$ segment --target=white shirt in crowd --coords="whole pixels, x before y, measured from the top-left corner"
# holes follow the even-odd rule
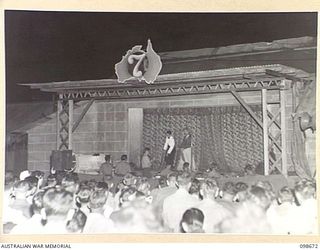
[[[13,228],[10,232],[10,234],[34,234],[41,233],[43,229],[43,227],[41,223],[41,220],[42,218],[40,214],[34,214],[32,217],[20,223]],[[30,226],[31,225],[33,226]]]
[[[291,234],[297,234],[301,235],[308,234],[318,234],[317,204],[317,200],[315,199],[309,199],[304,201],[301,205],[296,207],[293,212],[292,219],[294,216],[295,220],[294,226],[291,230]]]
[[[113,232],[113,224],[111,220],[107,218],[103,215],[99,213],[90,213],[87,218],[85,226],[83,230],[83,233],[100,233]]]
[[[187,190],[180,188],[173,194],[169,196],[164,200],[163,205],[163,211],[162,216],[163,214],[164,225],[175,232],[180,232],[180,222],[185,211],[190,208],[195,207],[199,201],[200,200],[191,195],[187,192]]]
[[[196,208],[200,209],[203,212],[204,216],[204,221],[203,228],[206,234],[207,233],[213,233],[217,232],[217,226],[224,220],[232,215],[230,211],[218,203],[213,200],[208,198],[201,201],[197,204]]]
[[[165,144],[163,149],[166,150],[169,148],[167,147],[170,147],[168,151],[167,153],[170,154],[172,151],[175,145],[175,141],[173,137],[174,136],[169,136],[171,137],[166,137],[166,139]]]
[[[293,203],[286,202],[280,205],[276,204],[271,205],[268,209],[266,215],[267,215],[267,219],[271,227],[272,233],[275,234],[282,234],[286,235],[291,233],[291,230],[295,227],[296,221],[296,215],[295,213],[296,205]]]

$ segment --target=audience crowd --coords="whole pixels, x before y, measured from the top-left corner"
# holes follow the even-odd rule
[[[103,168],[109,168],[107,156],[106,163],[101,169],[102,180],[81,180],[76,172],[52,171],[47,177],[42,171],[23,171],[18,178],[10,172],[6,172],[3,206],[3,214],[4,232],[12,234],[56,234],[79,233],[91,234],[104,233],[219,233],[296,235],[303,234],[317,234],[317,218],[316,186],[314,181],[305,179],[298,180],[293,187],[285,186],[276,192],[268,181],[259,181],[251,186],[242,182],[235,183],[231,182],[221,183],[214,177],[208,175],[204,178],[197,178],[186,169],[180,172],[172,172],[165,176],[157,176],[151,177],[157,180],[158,186],[151,185],[150,179],[143,175],[138,176],[131,172],[127,173],[128,166],[123,158],[121,164],[113,172]],[[121,176],[120,181],[115,182],[112,176],[117,173]]]

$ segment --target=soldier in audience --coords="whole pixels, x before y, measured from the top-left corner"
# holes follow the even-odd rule
[[[41,211],[42,221],[44,225],[38,233],[41,234],[63,234],[68,233],[66,226],[66,224],[68,217],[69,211],[73,208],[74,204],[73,194],[58,186],[57,187],[46,190],[43,197],[43,207]]]
[[[200,186],[201,184],[199,180],[195,178],[193,178],[191,182],[191,185],[189,189],[189,194],[195,197],[200,200],[201,199],[200,190]]]
[[[248,194],[246,195],[247,199],[242,202],[239,206],[235,208],[233,216],[226,219],[219,225],[220,230],[219,231],[223,233],[254,233],[267,234],[271,233],[271,228],[267,220],[266,213],[266,209],[271,203],[264,189],[260,187],[253,186],[248,190]]]
[[[227,209],[232,213],[234,213],[239,204],[234,202],[236,200],[234,199],[236,194],[235,185],[233,182],[225,182],[221,190],[219,192],[219,199],[217,199],[217,202]]]
[[[67,173],[63,178],[61,181],[61,186],[67,191],[68,191],[73,194],[73,195],[77,193],[80,185],[79,180],[79,178],[77,174],[75,173]]]
[[[9,199],[8,206],[4,207],[4,210],[3,223],[12,223],[16,225],[21,223],[30,218],[31,217],[30,206],[31,205],[28,200],[29,198],[33,196],[36,190],[37,189],[33,186],[31,184],[28,180],[22,180],[15,183],[12,190],[11,195]]]
[[[87,220],[83,230],[83,233],[103,233],[112,232],[113,230],[113,225],[112,221],[104,216],[104,207],[106,203],[107,199],[106,193],[102,191],[95,191],[91,194],[90,199],[89,206],[91,211],[89,215],[87,216]]]
[[[177,178],[176,173],[172,173],[167,176],[167,178],[164,178],[165,182],[157,189],[156,188],[157,191],[152,193],[152,197],[153,197],[152,201],[152,205],[154,209],[154,211],[158,219],[162,222],[162,218],[163,204],[164,200],[169,196],[173,194],[177,191]]]
[[[33,196],[32,203],[30,210],[32,216],[28,219],[18,224],[14,227],[10,233],[11,234],[31,234],[40,232],[43,227],[42,223],[41,222],[42,220],[41,211],[43,207],[43,198],[45,191],[39,191]]]
[[[292,234],[318,234],[318,215],[317,211],[316,188],[316,183],[312,180],[303,179],[295,182],[294,192],[295,198],[298,205],[294,212],[296,225],[291,231]]]
[[[266,214],[269,223],[271,227],[272,233],[277,234],[291,234],[292,225],[296,223],[295,221],[295,217],[294,213],[296,205],[295,203],[294,196],[292,190],[287,186],[285,186],[279,190],[278,194],[277,203],[272,203],[268,209]]]
[[[122,157],[123,161],[118,166],[118,173],[124,174],[115,191],[115,196],[111,190],[113,183],[93,180],[81,181],[76,173],[62,172],[51,174],[47,177],[47,184],[43,187],[43,171],[23,171],[20,175],[21,181],[10,172],[6,172],[3,206],[3,232],[14,234],[54,234],[77,233],[114,233],[118,232],[135,233],[170,232],[195,233],[219,233],[301,234],[301,235],[318,233],[316,189],[315,181],[303,179],[296,182],[293,190],[286,186],[280,189],[276,196],[270,181],[258,181],[249,187],[245,182],[226,182],[221,191],[215,179],[196,175],[193,180],[190,171],[183,171],[178,173],[172,172],[166,177],[161,177],[157,188],[151,189],[152,180],[145,177],[136,177],[127,166],[126,157]]]
[[[87,215],[91,212],[90,211],[89,205],[90,197],[93,191],[89,186],[85,185],[80,185],[80,187],[75,199],[76,205],[76,207],[80,210],[86,215]]]
[[[68,219],[66,226],[67,231],[70,233],[82,233],[83,231],[83,229],[86,223],[87,217],[88,216],[81,211],[82,210],[76,209],[78,210],[73,210],[73,211],[70,216],[71,218],[72,219]],[[71,216],[72,214],[72,218]]]
[[[195,206],[202,211],[204,215],[204,223],[203,228],[206,233],[213,233],[218,231],[217,226],[224,220],[232,215],[229,210],[225,208],[220,204],[216,202],[216,198],[219,192],[219,188],[217,182],[211,179],[206,179],[201,185],[200,193],[204,199]]]
[[[174,232],[180,232],[180,220],[183,214],[186,210],[195,206],[199,201],[199,199],[189,194],[189,189],[191,185],[191,178],[190,174],[184,172],[177,176],[177,180],[178,190],[173,194],[164,199],[163,206],[163,212],[162,212],[164,224],[165,227]]]
[[[56,175],[52,174],[49,174],[47,178],[45,186],[44,185],[43,189],[47,189],[53,187],[55,187],[58,183]]]
[[[136,190],[136,189],[132,187],[123,191],[123,193],[121,196],[121,206],[120,210],[113,213],[110,217],[114,223],[115,227],[115,232],[119,232],[130,233],[134,232],[139,233],[148,233],[161,232],[162,229],[153,211],[149,201],[145,195],[141,192]]]

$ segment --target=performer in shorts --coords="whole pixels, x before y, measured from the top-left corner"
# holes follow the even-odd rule
[[[196,168],[192,150],[192,135],[189,129],[188,128],[184,128],[184,137],[180,146],[181,154],[180,152],[180,157],[177,168],[178,170],[182,171],[184,163],[189,163],[190,169],[192,171],[196,171]]]

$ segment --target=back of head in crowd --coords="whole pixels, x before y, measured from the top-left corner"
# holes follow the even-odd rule
[[[108,183],[104,182],[97,182],[95,189],[95,190],[100,191],[107,192],[109,188]]]
[[[66,191],[68,191],[74,194],[78,191],[79,185],[79,178],[77,174],[75,173],[67,173],[63,178],[61,182],[62,187],[66,189]]]
[[[128,188],[123,189],[120,195],[119,200],[119,205],[120,207],[124,207],[128,205],[129,205],[130,202],[134,200],[137,192],[136,188],[132,187],[128,187]]]
[[[47,180],[46,187],[53,187],[57,185],[58,183],[58,181],[56,175],[52,174],[50,174],[49,176],[48,174]]]
[[[89,187],[93,190],[97,189],[96,188],[97,183],[94,179],[90,179],[92,180],[87,181],[86,185]]]
[[[202,211],[196,208],[193,208],[186,210],[183,215],[180,224],[180,229],[182,233],[204,233],[203,226],[204,219],[204,215]]]
[[[127,155],[122,155],[121,157],[121,161],[127,161]]]
[[[211,179],[207,179],[203,181],[200,187],[200,192],[203,198],[208,198],[212,199],[217,197],[219,193],[219,189],[218,185],[216,181]]]
[[[36,190],[36,188],[27,180],[22,180],[17,182],[16,182],[13,187],[12,195],[17,199],[25,199],[30,196],[33,195]]]
[[[106,196],[105,192],[101,191],[95,191],[91,194],[90,199],[89,206],[91,210],[99,210],[103,209],[104,206],[107,200],[107,196]]]
[[[65,219],[70,209],[72,208],[73,204],[73,194],[63,189],[57,188],[51,188],[46,191],[45,192],[43,198],[43,206],[45,213],[46,217],[49,218],[52,216],[59,217],[62,219]]]
[[[226,182],[223,186],[221,191],[220,194],[220,198],[224,199],[225,200],[230,201],[230,202],[234,200],[234,196],[236,195],[235,186],[233,182]]]
[[[295,183],[294,192],[298,205],[302,205],[304,201],[311,199],[315,199],[316,197],[316,183],[313,181],[305,179],[301,179],[303,180],[298,181]]]
[[[179,188],[185,188],[189,189],[191,182],[191,175],[187,172],[183,172],[179,174],[178,173],[177,180],[177,184]]]
[[[167,130],[166,132],[167,136],[171,136],[172,135],[172,131],[171,130]]]
[[[139,178],[136,185],[137,190],[141,192],[145,195],[147,196],[150,195],[151,187],[150,183],[149,182],[148,178],[144,177],[143,178]]]
[[[158,182],[158,188],[163,188],[169,185],[167,183],[167,178],[163,176],[160,176],[160,178]]]
[[[234,201],[238,202],[243,201],[247,198],[247,191],[249,187],[246,183],[242,182],[237,182],[235,185],[235,190],[236,194],[234,198]]]
[[[31,176],[33,176],[37,178],[38,180],[38,186],[39,188],[42,187],[44,180],[44,174],[45,176],[44,172],[37,170],[36,171],[32,171],[31,174]]]
[[[136,184],[137,180],[137,178],[131,173],[127,173],[123,178],[122,183],[126,186],[134,186]]]
[[[294,196],[292,190],[287,186],[282,187],[280,190],[279,189],[277,201],[279,205],[285,203],[293,203],[294,201]]]
[[[87,218],[87,216],[80,210],[71,210],[72,212],[72,217],[67,221],[66,228],[69,233],[81,233],[85,225]]]
[[[272,200],[271,199],[269,195],[267,193],[268,191],[258,186],[252,186],[249,190],[247,196],[247,201],[252,202],[260,207],[265,210],[267,210],[270,205]]]
[[[83,186],[80,186],[79,190],[76,197],[76,204],[79,208],[84,204],[85,204],[89,203],[91,194],[92,194],[92,189],[90,187],[82,185]]]
[[[266,194],[270,200],[274,200],[276,197],[275,192],[274,192],[272,184],[268,181],[258,181],[253,185],[255,186],[263,188],[265,190]]]
[[[194,178],[191,182],[191,184],[189,190],[189,194],[197,196],[199,199],[200,197],[200,187],[201,183],[198,179]]]
[[[29,182],[32,187],[32,188],[37,189],[38,187],[38,181],[39,181],[37,177],[31,175],[27,177],[24,179],[24,180]]]
[[[173,187],[177,185],[177,177],[176,173],[173,172],[173,173],[168,174],[167,179],[167,185],[171,187]]]
[[[44,191],[40,191],[38,192],[34,195],[32,199],[31,212],[32,216],[34,214],[40,214],[41,212],[42,207],[43,209],[43,197],[45,192]]]

